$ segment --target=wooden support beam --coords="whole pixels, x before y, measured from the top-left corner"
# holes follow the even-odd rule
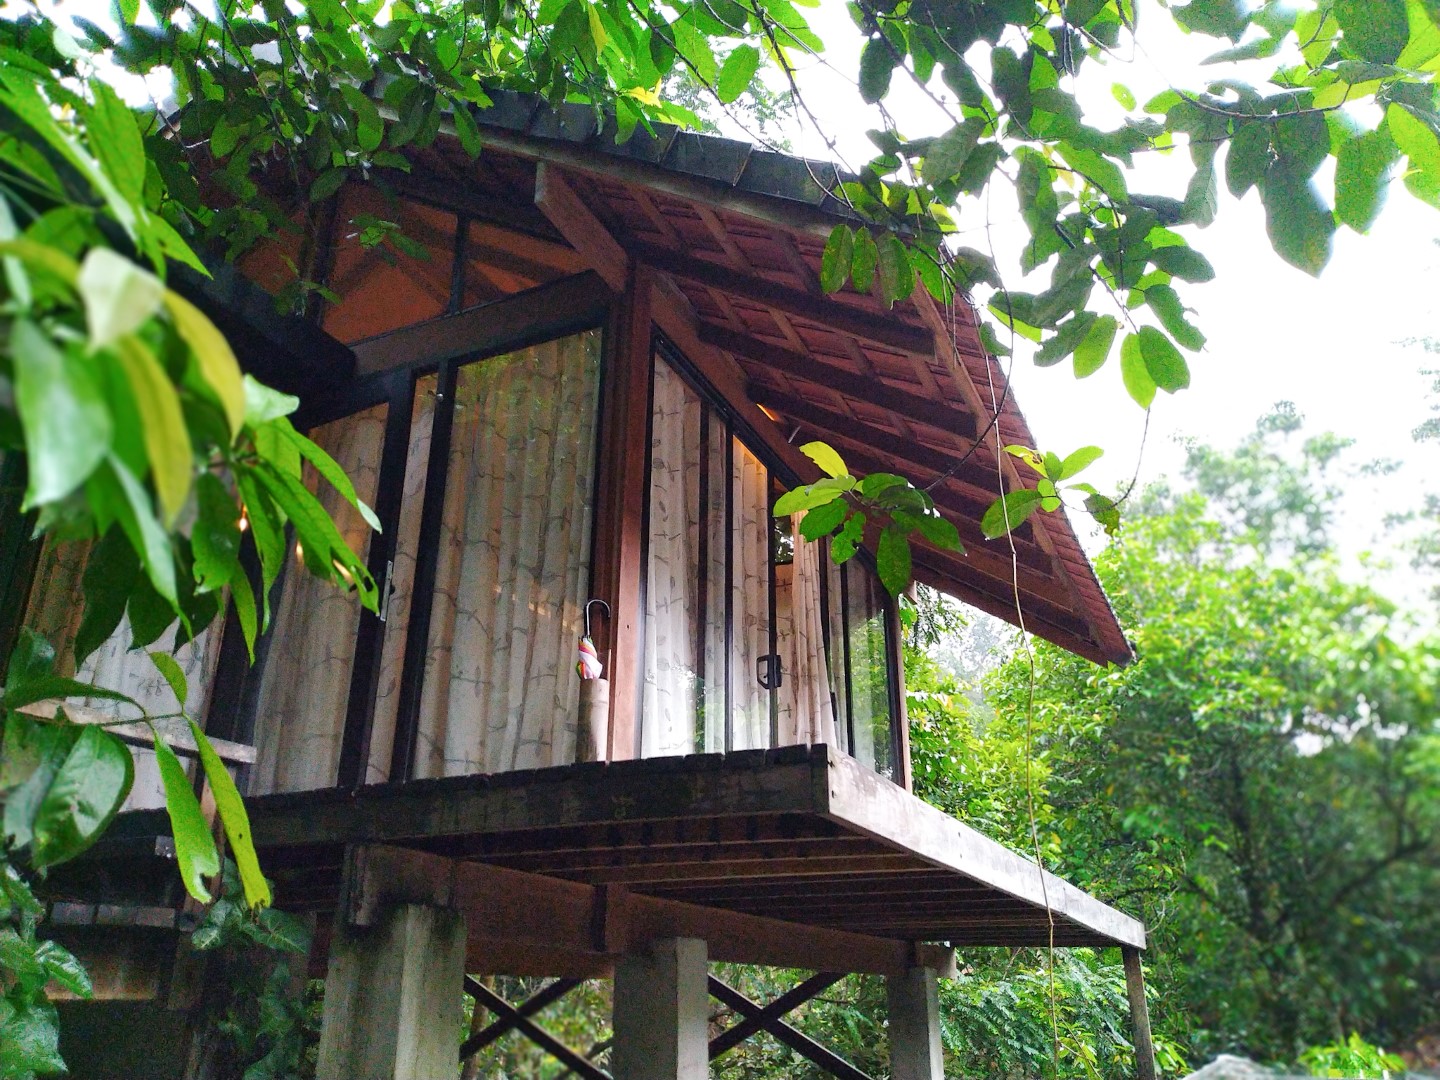
[[[721,980],[712,976],[709,980],[710,994],[746,1018],[758,1021],[760,1026],[776,1039],[839,1080],[872,1080],[869,1076],[829,1049],[788,1024],[763,1018],[764,1010]]]
[[[1126,980],[1127,994],[1130,1012],[1136,1060],[1136,1080],[1156,1080],[1157,1072],[1149,1018],[1141,953],[1138,948],[1122,946],[1121,951]]]
[[[613,298],[603,280],[589,271],[556,280],[515,295],[361,341],[352,346],[357,359],[357,373],[361,376],[405,368],[434,368],[444,359],[478,358],[550,340],[601,324]]]
[[[380,924],[367,930],[337,924],[332,935],[330,964],[326,979],[322,1027],[316,1072],[320,1077],[353,1077],[357,1080],[427,1080],[456,1074],[455,1037],[462,1021],[457,990],[465,975],[465,922],[458,914],[431,907],[407,905],[389,911]]]
[[[614,310],[607,330],[606,361],[603,370],[601,440],[598,474],[607,480],[599,485],[595,517],[591,594],[609,603],[611,617],[601,623],[595,640],[610,681],[608,761],[625,760],[638,755],[644,621],[643,598],[645,509],[648,495],[648,417],[653,358],[652,339],[653,273],[642,267],[630,266],[624,292]]]
[[[876,378],[833,365],[802,352],[704,321],[700,322],[700,338],[708,344],[809,385],[839,392],[849,398],[888,409],[912,421],[919,422],[952,436],[973,440],[976,433],[975,419],[962,408],[931,395],[897,388]]]
[[[484,1007],[495,1013],[499,1019],[492,1029],[504,1025],[500,1034],[513,1028],[558,1060],[582,1080],[610,1080],[609,1076],[582,1055],[574,1051],[531,1020],[529,1015],[555,1000],[579,983],[573,980],[563,980],[550,986],[525,1005],[541,1002],[533,1009],[517,1008],[474,978],[466,974],[464,981],[465,989],[475,1000],[477,1008]],[[494,1039],[482,1040],[491,1029],[487,1029],[462,1044],[460,1055],[461,1062]],[[559,993],[547,993],[559,989]]]
[[[95,708],[57,700],[46,700],[22,706],[16,711],[50,720],[61,707],[73,724],[108,725],[108,730],[131,746],[153,748],[152,722],[162,737],[178,755],[198,759],[198,748],[187,722],[177,717],[160,717],[147,722],[117,724],[115,715]],[[222,761],[232,765],[253,764],[256,758],[256,749],[252,746],[212,736],[209,741]]]
[[[570,978],[558,978],[526,1000],[520,1006],[511,1006],[509,1002],[505,1002],[506,1010],[490,1010],[497,1013],[498,1019],[469,1037],[462,1043],[459,1054],[461,1062],[497,1041],[501,1036],[516,1028],[518,1020],[532,1017],[555,1002],[580,985],[582,980]],[[488,995],[493,992],[467,974],[465,981],[465,991],[476,1000],[477,1006],[489,1006]],[[475,991],[477,986],[488,993],[483,997]]]
[[[821,971],[724,1031],[710,1042],[709,1055],[712,1062],[753,1035],[763,1031],[771,1031],[787,1014],[846,977],[840,973]]]
[[[892,1080],[944,1080],[944,1073],[938,999],[937,972],[925,966],[909,969],[903,976],[887,978],[888,1026]]]
[[[536,167],[535,203],[555,227],[617,294],[625,290],[629,275],[629,257],[565,178],[563,172],[549,162],[541,161]]]
[[[630,1080],[709,1080],[708,1032],[707,951],[704,939],[681,938],[653,941],[645,951],[628,952],[617,962],[614,985],[614,1040],[611,1060],[615,1076]]]
[[[756,275],[747,274],[698,257],[691,253],[645,244],[631,244],[628,249],[632,257],[677,278],[720,290],[816,323],[838,332],[845,333],[907,353],[931,357],[935,348],[934,334],[928,328],[912,326],[894,315],[881,314],[835,297],[818,296]]]

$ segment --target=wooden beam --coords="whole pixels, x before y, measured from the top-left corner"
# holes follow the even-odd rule
[[[764,1010],[718,978],[711,976],[709,980],[709,992],[724,1004],[748,1019],[753,1019],[774,1038],[839,1080],[872,1080],[869,1076],[829,1049],[788,1024],[765,1017]]]
[[[629,274],[629,258],[602,223],[567,182],[562,172],[549,162],[541,161],[536,167],[535,203],[555,227],[617,294],[625,290]]]
[[[610,682],[609,727],[606,740],[608,761],[637,757],[643,671],[645,511],[648,494],[650,384],[653,364],[651,323],[653,274],[645,268],[630,266],[627,285],[608,323],[602,390],[601,442],[598,474],[606,480],[598,485],[591,576],[592,595],[609,603],[611,617],[600,624],[595,639]]]
[[[352,346],[357,358],[357,374],[364,375],[411,367],[434,367],[445,359],[486,356],[561,337],[600,324],[613,300],[608,288],[596,274],[585,272],[542,285],[522,293],[361,341]]]
[[[1146,997],[1143,967],[1139,950],[1135,948],[1122,946],[1121,951],[1126,980],[1128,1002],[1131,1018],[1135,1052],[1137,1080],[1156,1080],[1157,1072]]]
[[[533,1022],[529,1013],[517,1008],[474,978],[467,974],[464,980],[465,989],[475,1000],[476,1008],[485,1008],[495,1013],[507,1030],[514,1028],[558,1060],[582,1080],[610,1080],[609,1076],[584,1057],[570,1048]],[[459,1059],[463,1061],[494,1039],[479,1041],[486,1033],[482,1032],[462,1045]],[[548,995],[543,991],[536,998],[547,997],[545,1004],[558,999],[560,994]],[[567,981],[566,989],[573,988],[575,981]],[[532,1011],[544,1008],[543,1003]],[[555,983],[548,990],[555,990]]]
[[[177,717],[159,717],[148,722],[116,723],[116,715],[90,707],[57,700],[48,700],[22,706],[16,711],[49,720],[53,719],[57,710],[62,708],[72,723],[87,725],[107,725],[110,732],[129,745],[145,748],[153,748],[152,722],[162,737],[178,755],[198,758],[199,751],[187,722]],[[223,762],[235,765],[253,764],[256,759],[256,749],[252,746],[214,737],[207,739]]]
[[[787,1014],[843,979],[845,974],[833,972],[819,972],[724,1031],[710,1042],[709,1056],[712,1062],[751,1036],[763,1030],[769,1030]]]
[[[883,315],[833,297],[816,296],[808,292],[729,268],[686,252],[677,252],[659,246],[635,243],[629,246],[630,256],[659,270],[685,280],[723,291],[813,322],[838,332],[845,333],[908,353],[926,356],[933,355],[935,347],[934,335],[930,329],[912,326],[894,315]]]
[[[909,420],[925,424],[949,435],[973,440],[976,431],[973,417],[961,408],[934,397],[898,388],[873,377],[860,374],[825,362],[802,352],[702,321],[699,328],[701,340],[734,355],[813,386],[834,391],[854,400],[888,409]]]
[[[1104,935],[1115,943],[1143,949],[1146,941],[1143,924],[1096,899],[939,810],[915,798],[842,754],[834,753],[830,763],[830,781],[827,787],[829,816],[913,852],[933,864],[952,867],[1030,905],[1053,911],[1057,921],[1063,918]]]

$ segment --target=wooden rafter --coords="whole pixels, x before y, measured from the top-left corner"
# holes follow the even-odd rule
[[[617,293],[624,292],[629,275],[629,258],[604,225],[582,200],[558,169],[544,161],[536,166],[535,203],[560,233],[582,256],[593,270]]]

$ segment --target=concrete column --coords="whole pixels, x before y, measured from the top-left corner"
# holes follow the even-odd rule
[[[364,929],[336,925],[332,941],[325,993],[317,1069],[318,1080],[429,1080],[457,1075],[466,946],[465,920],[456,912],[408,904],[392,911],[379,925]]]
[[[646,951],[625,954],[616,965],[614,987],[614,1043],[612,1053],[612,1075],[625,1080],[708,1080],[708,975],[706,942],[696,939],[671,939],[654,942]]]
[[[944,1080],[939,1012],[937,974],[931,967],[910,968],[904,976],[887,978],[888,1016],[892,1080]]]

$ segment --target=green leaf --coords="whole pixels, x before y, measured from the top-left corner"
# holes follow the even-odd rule
[[[1262,199],[1265,207],[1267,231],[1274,249],[1285,261],[1313,276],[1317,276],[1330,259],[1332,239],[1336,226],[1334,216],[1326,206],[1308,177],[1295,175],[1280,161],[1271,164],[1262,188]]]
[[[1058,474],[1052,478],[1057,482],[1068,479],[1076,475],[1102,457],[1104,452],[1102,448],[1095,446],[1087,446],[1076,450],[1063,459]]]
[[[1268,121],[1259,120],[1241,124],[1230,141],[1226,159],[1226,186],[1234,197],[1240,198],[1253,187],[1262,181],[1271,159],[1271,130]]]
[[[1377,218],[1384,201],[1391,167],[1397,157],[1397,147],[1389,134],[1383,129],[1366,133],[1345,142],[1338,151],[1335,173],[1335,211],[1341,222],[1359,233],[1366,233]]]
[[[1203,283],[1213,280],[1215,274],[1212,266],[1204,256],[1187,245],[1182,244],[1155,248],[1150,254],[1150,260],[1157,268],[1182,280],[1194,283]]]
[[[830,551],[831,557],[836,565],[842,565],[855,555],[863,538],[863,533],[866,522],[866,515],[862,512],[855,512],[848,518],[840,531],[832,539]]]
[[[79,666],[116,631],[124,614],[126,605],[139,573],[140,566],[136,551],[122,528],[113,525],[91,550],[83,577],[84,614],[73,643],[74,662]]]
[[[748,44],[741,44],[732,49],[721,68],[716,83],[717,95],[722,102],[728,104],[739,98],[749,87],[758,69],[760,57],[759,51],[753,46]]]
[[[864,498],[873,499],[888,489],[900,485],[908,485],[909,481],[899,475],[883,472],[876,472],[865,475],[858,484],[858,491]]]
[[[693,69],[695,75],[704,85],[713,86],[718,78],[718,65],[708,37],[703,33],[686,17],[672,24],[671,29],[676,50]]]
[[[1085,508],[1103,528],[1107,535],[1112,537],[1118,534],[1120,530],[1120,512],[1117,504],[1107,496],[1097,493],[1091,493],[1085,500]]]
[[[915,282],[915,274],[906,247],[896,236],[887,232],[878,243],[878,269],[882,300],[889,304],[908,297],[913,290]]]
[[[802,511],[810,511],[840,499],[844,492],[834,488],[823,488],[816,485],[804,485],[782,494],[776,501],[772,513],[776,517],[786,517]]]
[[[833,478],[840,479],[850,475],[848,467],[841,456],[825,442],[813,441],[799,446],[800,451],[814,462],[824,473]]]
[[[57,772],[36,812],[31,845],[31,863],[39,869],[68,860],[83,852],[96,841],[118,811],[133,784],[133,762],[128,748],[115,736],[97,726],[86,726]]]
[[[212,791],[232,855],[238,867],[246,902],[252,909],[270,906],[272,899],[268,884],[261,873],[244,804],[225,766],[198,725],[191,719],[190,727],[198,749],[202,766]]]
[[[212,898],[204,879],[218,875],[221,866],[219,854],[189,777],[175,753],[160,737],[157,731],[154,736],[155,753],[164,788],[166,807],[175,844],[176,857],[182,880],[189,895],[202,903],[209,903]]]
[[[1042,497],[1038,491],[1027,489],[1017,489],[994,501],[981,518],[981,532],[989,539],[995,539],[1017,528],[1040,507]]]
[[[118,458],[111,454],[108,459],[110,471],[123,492],[124,504],[116,507],[122,526],[130,540],[140,554],[148,578],[159,595],[174,605],[178,604],[174,561],[169,536],[154,515],[148,495],[141,484]]]
[[[888,525],[881,531],[876,554],[876,565],[879,578],[891,596],[897,596],[910,586],[912,578],[912,557],[910,545],[905,533],[894,525]]]
[[[188,694],[188,684],[183,670],[173,656],[168,653],[160,651],[149,652],[151,661],[170,687],[182,710],[185,706]]]
[[[55,661],[54,647],[45,637],[30,627],[21,626],[15,646],[8,661],[5,684],[5,690],[7,694],[14,688],[34,679],[52,675]]]
[[[243,379],[244,417],[245,424],[256,427],[273,420],[288,416],[297,410],[300,404],[299,398],[273,389],[246,374]]]
[[[984,127],[983,122],[976,118],[970,118],[956,125],[933,142],[925,154],[920,172],[921,178],[927,184],[934,185],[954,176],[960,171],[965,161],[976,146]]]
[[[952,522],[937,513],[913,513],[900,511],[891,515],[896,522],[909,531],[917,532],[934,546],[941,549],[959,551],[964,551],[958,531]]]
[[[1132,91],[1127,87],[1117,82],[1112,84],[1111,90],[1113,98],[1127,111],[1137,108],[1137,101]]]
[[[804,514],[799,523],[799,532],[807,540],[814,541],[829,534],[843,523],[849,508],[845,500],[835,499]]]
[[[1118,321],[1114,316],[1104,315],[1096,319],[1083,341],[1074,350],[1074,373],[1077,378],[1085,378],[1097,371],[1107,360],[1118,329]]]
[[[129,335],[116,342],[115,355],[129,382],[142,423],[142,433],[160,508],[162,524],[172,527],[189,494],[194,467],[192,445],[175,388],[149,347],[138,337]]]
[[[232,436],[238,433],[246,415],[246,395],[240,367],[230,346],[218,329],[200,310],[173,291],[166,291],[164,301],[177,331],[191,349],[203,379],[215,395],[227,419]]]
[[[349,170],[342,166],[328,169],[320,173],[311,184],[309,191],[309,200],[313,203],[321,202],[336,194],[346,181],[349,175]]]
[[[321,447],[295,430],[288,420],[282,419],[273,422],[303,459],[309,462],[331,486],[357,510],[368,525],[377,533],[383,532],[382,525],[375,513],[357,494],[351,481],[341,466]]]
[[[1144,292],[1145,301],[1158,318],[1165,329],[1179,344],[1193,351],[1201,349],[1205,343],[1205,336],[1186,320],[1184,306],[1175,290],[1171,286],[1158,284],[1149,286]]]
[[[828,294],[834,293],[843,287],[851,272],[855,243],[855,234],[847,225],[841,224],[834,227],[827,241],[822,256],[820,280],[823,291]]]
[[[91,348],[101,348],[112,344],[120,337],[131,334],[158,312],[165,290],[161,281],[109,247],[94,247],[87,253],[80,268],[76,285],[85,305]]]
[[[879,251],[875,241],[867,228],[862,228],[855,231],[852,259],[852,277],[855,289],[860,292],[865,293],[870,292],[879,258]]]
[[[1391,64],[1399,57],[1409,37],[1409,25],[1404,0],[1336,0],[1332,9],[1334,16],[1342,30],[1341,48],[1345,52],[1372,63]]]
[[[346,103],[356,115],[356,140],[361,150],[368,152],[378,149],[383,139],[384,125],[377,106],[371,98],[354,85],[342,82],[339,86],[339,90]]]
[[[859,88],[862,100],[872,104],[881,100],[888,93],[895,62],[894,47],[882,37],[871,37],[863,46],[860,59]]]
[[[1389,133],[1399,151],[1405,154],[1413,168],[1421,170],[1433,176],[1440,177],[1440,140],[1433,129],[1402,105],[1392,102],[1386,109],[1386,120]]]
[[[1047,339],[1035,353],[1034,360],[1037,366],[1046,367],[1056,364],[1072,353],[1086,340],[1094,326],[1099,320],[1099,316],[1092,312],[1082,311],[1058,326],[1054,335]]]
[[[94,77],[86,82],[94,98],[94,103],[83,111],[89,146],[120,194],[132,204],[139,203],[144,188],[146,165],[143,143],[134,114],[104,80]]]
[[[191,537],[197,592],[209,592],[221,588],[241,572],[238,557],[240,547],[239,510],[234,499],[219,478],[207,471],[201,475],[196,484],[197,514]]]
[[[463,150],[472,158],[477,158],[483,150],[483,139],[467,102],[452,98],[452,117],[457,136]]]
[[[47,940],[39,944],[35,952],[35,959],[43,968],[48,981],[53,982],[78,997],[85,999],[93,997],[93,987],[86,969],[73,954],[53,940]]]
[[[36,324],[22,317],[13,323],[10,340],[12,356],[15,401],[22,422],[27,456],[28,484],[25,500],[26,508],[53,502],[70,494],[94,471],[108,452],[112,436],[112,419],[89,365],[63,353]]]
[[[1188,367],[1185,360],[1169,337],[1155,327],[1145,326],[1139,330],[1139,343],[1144,365],[1156,387],[1171,394],[1189,386],[1190,378]]]
[[[1122,343],[1121,354],[1121,374],[1127,393],[1143,408],[1150,408],[1157,390],[1157,386],[1146,365],[1141,349],[1141,339],[1135,334],[1128,334]]]

